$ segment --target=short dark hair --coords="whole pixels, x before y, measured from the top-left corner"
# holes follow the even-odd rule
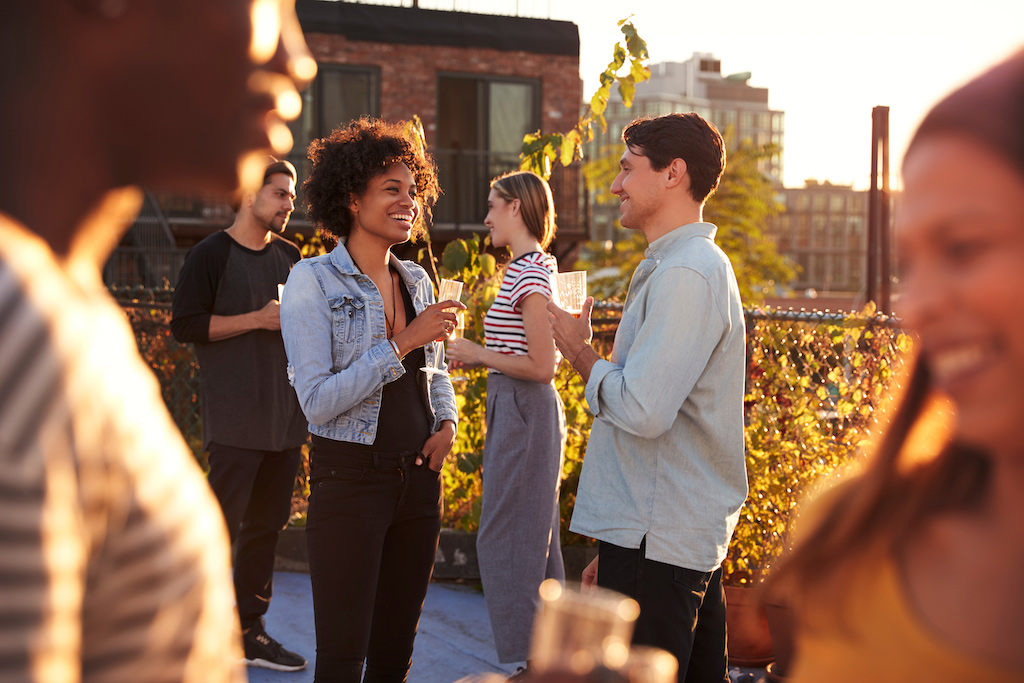
[[[297,172],[294,166],[286,160],[280,160],[268,154],[265,158],[266,163],[262,186],[266,186],[270,182],[270,178],[275,174],[282,173],[289,176],[293,181],[297,181]],[[239,211],[244,197],[244,192],[240,190],[233,193],[230,198],[230,206],[236,214]]]
[[[351,199],[366,192],[371,179],[384,173],[393,164],[401,163],[407,166],[415,181],[421,210],[412,234],[414,240],[424,233],[432,205],[440,193],[434,159],[414,140],[405,123],[362,117],[336,129],[328,136],[313,141],[308,148],[308,155],[312,163],[310,174],[302,186],[307,208],[306,218],[318,228],[325,237],[347,237],[352,229]]]
[[[633,153],[647,157],[655,170],[662,170],[669,166],[673,159],[679,158],[686,162],[687,170],[691,180],[690,193],[695,201],[704,202],[716,189],[726,164],[726,153],[723,138],[715,126],[695,112],[685,113],[675,113],[657,117],[646,117],[632,121],[622,132],[622,140]]]
[[[286,160],[279,160],[272,156],[268,156],[268,165],[266,166],[263,178],[263,185],[269,184],[272,174],[282,173],[289,176],[293,181],[297,181],[297,172],[293,164]]]

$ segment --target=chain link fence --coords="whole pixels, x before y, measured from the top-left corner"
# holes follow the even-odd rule
[[[200,405],[199,367],[191,344],[179,344],[173,337],[170,330],[172,289],[159,289],[140,287],[111,288],[112,294],[124,310],[134,331],[141,356],[151,368],[158,379],[165,404],[199,462],[206,468],[206,457],[202,447],[202,425]]]
[[[852,458],[875,423],[876,410],[889,394],[911,347],[910,337],[901,330],[898,319],[868,313],[842,314],[813,311],[749,309],[745,312],[747,331],[747,379],[746,398],[748,470],[755,469],[786,490],[784,500],[773,499],[763,490],[757,503],[776,513],[794,504],[800,488],[813,477],[793,477],[794,472],[831,469]],[[173,290],[135,287],[111,289],[132,324],[141,354],[159,381],[169,411],[200,463],[205,467],[200,406],[199,370],[192,346],[178,344],[170,334],[170,306]],[[609,351],[622,311],[621,304],[598,304],[593,315],[596,344],[606,355]],[[781,530],[773,527],[776,515],[760,514],[750,500],[746,513],[762,534],[773,539]],[[484,415],[463,415],[463,420],[484,420]]]

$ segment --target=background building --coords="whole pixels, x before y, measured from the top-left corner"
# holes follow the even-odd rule
[[[299,119],[290,125],[296,143],[289,158],[299,170],[299,186],[309,171],[305,153],[308,142],[363,114],[406,120],[418,115],[423,123],[427,144],[437,159],[444,194],[435,208],[431,234],[436,256],[450,239],[486,232],[483,222],[490,178],[517,167],[523,135],[539,130],[545,133],[570,129],[578,118],[583,86],[579,77],[579,33],[575,24],[565,21],[317,0],[297,0],[297,10],[308,44],[320,67],[315,82],[303,94],[303,109]],[[104,270],[108,284],[174,284],[187,249],[203,237],[230,224],[234,215],[223,199],[166,196],[150,192],[144,210]],[[577,166],[555,169],[551,181],[558,217],[559,234],[551,249],[569,268],[581,243],[588,238],[582,192],[581,169]],[[289,234],[313,232],[303,216],[300,197],[289,225]],[[415,258],[418,246],[405,246],[402,256]]]
[[[775,154],[763,162],[761,170],[781,185],[783,166],[784,132],[784,112],[771,109],[768,104],[768,89],[749,86],[751,72],[722,76],[720,60],[710,53],[695,52],[691,58],[683,62],[665,62],[651,65],[651,79],[637,85],[635,99],[631,108],[625,108],[616,89],[605,113],[609,128],[603,133],[598,130],[594,140],[588,147],[588,158],[608,153],[612,147],[621,143],[621,131],[632,120],[639,117],[694,111],[714,123],[727,139],[727,145],[746,139],[758,145],[773,143],[779,148]],[[595,239],[617,241],[615,226],[618,217],[617,202],[606,205],[593,204],[591,208],[592,220],[591,231]]]
[[[868,215],[868,192],[854,190],[851,185],[834,185],[827,181],[807,180],[804,188],[780,188],[778,200],[785,206],[785,211],[773,218],[770,230],[776,238],[779,252],[793,260],[801,269],[790,286],[798,295],[812,288],[821,296],[830,296],[834,293],[850,294],[854,299],[859,292],[862,300],[865,281],[867,243],[866,230]]]

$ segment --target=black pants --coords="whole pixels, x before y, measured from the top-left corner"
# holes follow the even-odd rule
[[[264,451],[245,449],[211,443],[209,447],[209,483],[219,502],[227,524],[231,541],[237,544],[234,567],[234,582],[238,609],[243,629],[249,628],[267,612],[272,595],[273,570],[278,536],[288,523],[296,474],[301,460],[301,447],[280,451]]]
[[[330,449],[315,446],[311,462],[311,491],[307,525],[307,536],[317,644],[315,679],[317,683],[359,683],[364,659],[367,667],[363,683],[400,683],[406,680],[421,610],[432,571],[440,529],[441,493],[439,474],[425,465],[414,466],[415,451],[398,454],[346,453],[341,445]]]
[[[633,638],[634,644],[658,647],[675,655],[679,662],[678,683],[721,683],[728,681],[726,646],[725,596],[721,583],[722,568],[704,573],[644,558],[646,538],[639,549],[627,549],[601,541],[599,546],[598,585],[635,598],[641,607]]]

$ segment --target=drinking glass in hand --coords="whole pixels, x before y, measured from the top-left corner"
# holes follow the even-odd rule
[[[591,590],[584,594],[553,579],[547,579],[539,587],[540,603],[534,627],[530,656],[531,666],[538,672],[564,672],[582,676],[598,669],[617,670],[627,662],[629,655],[629,644],[639,609],[636,601],[618,593],[603,589]]]
[[[583,304],[587,296],[586,271],[571,271],[556,273],[556,303],[562,308],[577,318],[581,316]]]
[[[448,279],[442,279],[440,283],[438,297],[438,302],[448,301],[446,300],[460,301],[463,288],[463,283],[459,281]],[[435,365],[421,368],[419,369],[428,374],[439,374],[448,375],[448,373],[440,368],[440,359],[441,353],[439,348],[435,356]],[[444,342],[449,336],[443,336],[435,339],[435,342]],[[460,329],[457,323],[456,330]]]

